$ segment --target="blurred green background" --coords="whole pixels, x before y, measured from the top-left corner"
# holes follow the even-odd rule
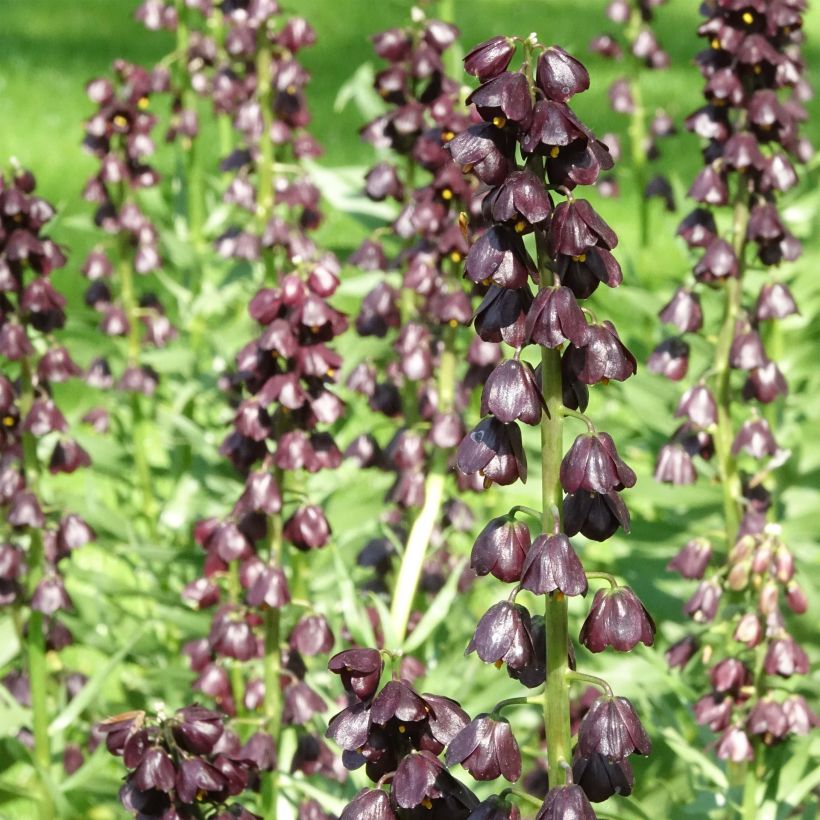
[[[186,484],[170,488],[178,536],[174,553],[164,544],[143,544],[104,502],[111,498],[90,478],[64,484],[76,507],[119,547],[87,549],[72,588],[81,624],[109,623],[71,661],[90,675],[122,646],[128,675],[100,688],[98,714],[111,713],[154,697],[180,707],[191,679],[182,660],[163,657],[162,652],[207,629],[207,618],[179,605],[178,589],[196,574],[200,554],[190,546],[189,525],[197,516],[227,510],[236,487],[216,452],[228,415],[215,399],[215,378],[179,346],[157,358],[167,372],[196,373],[200,401],[217,406],[206,416],[211,426],[204,433],[188,424],[183,399],[176,395],[160,421],[162,437],[194,442]],[[83,91],[88,79],[106,73],[116,57],[150,66],[174,48],[172,34],[147,32],[132,20],[132,0],[0,0],[0,164],[13,155],[38,175],[38,192],[62,210],[55,234],[71,250],[69,266],[57,279],[75,303],[81,302],[80,263],[95,237],[87,228],[90,210],[79,194],[95,163],[81,148],[83,120],[93,110]],[[585,544],[584,561],[614,570],[634,586],[659,623],[659,648],[683,635],[681,605],[693,588],[664,571],[666,562],[690,535],[714,529],[719,522],[719,492],[708,480],[688,489],[655,485],[651,476],[655,453],[676,426],[671,416],[680,388],[642,370],[626,385],[595,389],[590,413],[610,433],[639,475],[639,485],[625,497],[633,513],[634,531],[601,545]],[[820,269],[820,173],[816,159],[798,189],[786,198],[786,217],[806,248],[803,258],[785,272],[803,314],[786,322],[783,365],[793,393],[778,421],[778,439],[793,455],[780,474],[784,537],[795,553],[812,607],[806,617],[793,619],[795,633],[817,658],[820,462],[819,344]],[[702,752],[713,737],[693,724],[688,708],[694,690],[666,671],[661,652],[641,650],[624,659],[608,653],[596,659],[580,649],[579,666],[603,670],[617,692],[634,699],[654,739],[657,754],[636,764],[636,799],[606,806],[611,817],[707,817],[723,782]],[[671,179],[681,211],[668,215],[656,200],[651,205],[652,240],[647,248],[639,247],[637,223],[638,197],[627,166],[620,170],[621,198],[595,202],[622,240],[617,254],[624,267],[625,287],[592,300],[598,316],[612,318],[641,363],[661,337],[656,312],[691,268],[691,258],[673,233],[686,208],[685,192],[700,163],[697,139],[684,132],[662,144],[658,167]],[[407,22],[411,4],[394,0],[303,0],[282,5],[308,18],[318,33],[318,45],[304,52],[304,62],[314,76],[309,91],[314,131],[327,150],[319,165],[332,171],[326,179],[359,179],[375,155],[356,135],[365,118],[355,104],[336,106],[339,90],[364,62],[373,62],[367,35]],[[453,16],[466,48],[497,33],[525,35],[535,30],[543,42],[556,42],[586,62],[593,79],[591,92],[577,98],[577,111],[598,133],[626,131],[626,119],[611,114],[605,90],[623,68],[587,54],[587,43],[597,32],[617,30],[604,16],[604,1],[451,0],[427,7]],[[514,685],[459,652],[476,619],[501,593],[500,585],[483,581],[466,610],[456,609],[428,652],[426,689],[452,695],[452,680],[475,679],[463,698],[471,714],[516,691]],[[673,0],[658,10],[656,32],[672,59],[671,69],[644,77],[644,97],[649,112],[662,106],[678,123],[699,104],[701,81],[691,57],[699,49],[697,1]],[[350,563],[361,544],[362,522],[373,516],[385,484],[376,481],[352,498],[328,475],[329,512],[341,555]],[[330,213],[319,238],[344,258],[362,239],[370,223],[349,213]],[[251,333],[238,298],[232,322],[205,328],[227,361]],[[106,817],[116,789],[117,765],[102,759],[83,788],[97,794],[97,816]],[[806,20],[808,65],[820,66],[820,4],[813,3]],[[536,485],[498,492],[485,502],[498,510],[515,503],[535,503]],[[122,470],[122,462],[103,439],[88,443],[102,472]],[[330,556],[319,559],[316,588],[335,596],[339,582]],[[352,311],[367,287],[352,274],[340,293],[340,305]],[[95,343],[74,316],[66,332],[90,354]],[[246,294],[251,284],[235,272],[213,292]],[[820,103],[814,99],[806,134],[820,147]],[[151,623],[151,639],[141,637],[136,649],[127,644],[144,618]],[[151,605],[138,599],[152,582],[152,575],[164,580]],[[113,612],[98,598],[97,591],[120,597]],[[695,344],[693,370],[704,365],[705,347]],[[811,750],[805,741],[793,755],[805,764]],[[362,420],[352,420],[344,443],[362,428]],[[163,463],[163,440],[157,441],[156,461]],[[356,341],[347,340],[351,361],[357,354]],[[717,302],[706,305],[714,319]],[[774,782],[774,795],[786,787]]]

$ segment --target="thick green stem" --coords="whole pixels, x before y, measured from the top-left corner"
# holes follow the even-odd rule
[[[544,714],[548,752],[548,773],[551,787],[563,785],[567,782],[567,771],[564,764],[571,762],[571,740],[569,703],[568,661],[567,650],[569,642],[568,627],[568,605],[566,597],[559,591],[546,597],[545,612],[545,625],[547,650],[547,681],[544,697]],[[544,532],[552,532],[560,522],[562,499],[559,471],[562,458],[562,387],[559,350],[542,348],[542,376],[543,392],[548,412],[541,419],[541,434],[542,528]]]
[[[244,699],[245,683],[242,669],[240,663],[233,663],[230,670],[231,688],[237,714],[241,715],[244,710]],[[239,604],[241,600],[241,584],[238,561],[233,561],[228,564],[227,583],[228,600],[233,604]]]
[[[51,752],[48,730],[49,723],[48,702],[48,672],[46,662],[46,643],[42,612],[31,611],[29,615],[26,645],[31,700],[32,726],[34,737],[34,758],[44,777],[49,775]],[[28,530],[29,538],[27,587],[29,595],[33,593],[44,573],[44,547],[41,529],[32,528]],[[36,439],[32,433],[26,431],[23,435],[23,468],[27,485],[32,490],[36,490],[40,469],[37,456]],[[34,388],[31,364],[25,357],[21,363],[21,389],[19,405],[21,418],[27,415],[34,401]],[[40,813],[43,818],[53,817],[53,806],[49,784],[43,779],[40,806]]]
[[[433,456],[430,470],[425,481],[423,505],[411,528],[394,588],[391,607],[391,620],[395,639],[400,647],[405,638],[409,619],[431,537],[442,507],[448,464],[448,452],[438,449]],[[456,360],[454,350],[455,328],[448,326],[444,332],[442,352],[439,363],[437,380],[438,408],[440,412],[447,413],[453,409],[455,393]]]
[[[729,359],[736,323],[740,312],[742,293],[742,278],[745,266],[746,236],[749,218],[749,202],[748,181],[744,174],[740,173],[733,217],[733,248],[737,258],[738,270],[737,277],[728,278],[724,286],[724,316],[715,352],[715,396],[718,408],[717,432],[714,437],[723,496],[724,518],[727,548],[733,544],[737,534],[741,513],[741,483],[736,460],[731,451],[734,433],[731,415],[731,370]]]
[[[263,27],[260,32],[256,60],[257,94],[261,112],[263,127],[259,148],[260,154],[258,165],[258,200],[257,213],[260,229],[264,229],[272,213],[274,201],[273,174],[274,152],[271,131],[273,123],[272,96],[272,60],[271,47]]]

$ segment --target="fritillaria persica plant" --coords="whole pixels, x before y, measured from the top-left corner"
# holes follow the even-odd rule
[[[590,86],[584,66],[557,46],[545,47],[532,37],[525,40],[501,36],[480,44],[467,55],[464,66],[483,83],[468,99],[481,119],[447,144],[454,162],[485,185],[482,210],[489,226],[473,243],[465,261],[465,277],[488,290],[475,319],[479,336],[508,343],[514,356],[498,364],[484,385],[481,402],[483,418],[458,446],[457,466],[465,474],[479,474],[485,485],[524,482],[528,472],[520,425],[541,426],[541,511],[519,506],[485,526],[473,547],[472,566],[478,572],[515,585],[509,597],[492,606],[480,620],[467,651],[501,667],[528,688],[543,688],[541,695],[509,699],[471,721],[454,702],[431,695],[418,695],[406,681],[394,678],[379,689],[382,660],[377,650],[349,650],[331,659],[330,670],[339,673],[354,702],[331,721],[329,735],[346,751],[345,764],[353,768],[363,765],[377,787],[360,793],[343,817],[415,817],[422,806],[433,817],[519,817],[511,788],[481,803],[451,776],[437,756],[447,746],[446,766],[460,764],[478,780],[520,779],[522,758],[510,725],[500,713],[509,706],[536,702],[543,706],[551,786],[538,818],[595,817],[590,802],[630,788],[632,776],[625,759],[632,753],[649,754],[650,742],[628,700],[615,696],[606,681],[576,671],[568,629],[568,600],[587,593],[589,579],[605,579],[611,588],[596,592],[580,641],[594,653],[610,647],[622,652],[654,641],[654,624],[635,594],[608,573],[586,572],[568,537],[578,534],[604,541],[620,527],[629,529],[629,513],[619,493],[636,482],[634,473],[622,460],[610,435],[598,431],[587,416],[588,386],[608,379],[625,380],[635,372],[635,362],[610,322],[591,320],[579,304],[602,283],[614,288],[621,283],[621,269],[611,252],[618,238],[587,201],[576,197],[578,185],[590,185],[613,163],[606,149],[572,111],[567,101]],[[581,723],[575,749],[570,732],[570,686],[573,681],[591,682],[602,690]],[[581,420],[588,429],[563,453],[563,428],[565,417]],[[516,597],[524,590],[544,599],[544,614],[533,615]],[[522,357],[523,349],[537,344],[541,360],[537,372]],[[519,517],[534,516],[540,531],[535,539]],[[520,69],[508,69],[518,47],[524,52]],[[537,251],[534,261],[526,244],[528,236]]]
[[[54,397],[54,386],[83,374],[66,348],[58,343],[56,334],[66,323],[66,298],[53,287],[50,274],[68,261],[60,247],[43,232],[56,213],[49,203],[35,194],[34,174],[16,166],[9,175],[0,175],[0,444],[0,509],[3,518],[0,533],[0,611],[11,614],[19,645],[28,649],[23,668],[10,671],[2,682],[20,704],[31,709],[31,730],[22,730],[17,737],[33,750],[34,758],[44,772],[51,764],[50,722],[55,708],[47,653],[59,651],[72,643],[72,634],[60,617],[74,608],[62,575],[71,552],[96,538],[93,530],[80,516],[61,510],[49,491],[45,474],[70,474],[91,464],[88,454],[70,434],[68,424]],[[85,680],[62,671],[59,684],[76,693]],[[45,780],[42,792],[44,812],[54,807]]]
[[[758,817],[760,780],[766,767],[766,749],[794,735],[806,734],[815,720],[798,686],[779,687],[808,672],[808,655],[790,634],[783,607],[799,615],[808,603],[795,577],[795,559],[782,537],[776,514],[777,470],[789,456],[776,439],[780,405],[787,392],[787,382],[775,359],[781,347],[778,323],[799,310],[784,280],[788,263],[800,257],[801,245],[786,227],[777,205],[781,195],[798,182],[794,163],[808,161],[812,149],[798,133],[807,91],[801,54],[803,2],[776,3],[722,0],[702,7],[706,20],[698,30],[708,45],[696,58],[704,80],[705,104],[687,119],[688,128],[704,139],[704,165],[688,192],[699,206],[682,221],[678,233],[698,255],[691,282],[679,287],[659,318],[683,334],[704,333],[710,344],[707,369],[686,389],[674,414],[684,421],[657,457],[656,479],[673,484],[692,484],[697,478],[695,459],[713,460],[723,496],[724,531],[716,538],[705,532],[688,541],[668,567],[700,584],[684,608],[698,628],[668,651],[669,664],[683,669],[695,656],[712,689],[695,704],[696,720],[719,734],[717,756],[734,764],[735,779],[745,783],[742,811],[745,818]],[[650,356],[649,369],[673,380],[684,380],[689,368],[689,346],[679,335],[663,341]],[[718,322],[708,311],[723,311],[717,333],[711,330]]]

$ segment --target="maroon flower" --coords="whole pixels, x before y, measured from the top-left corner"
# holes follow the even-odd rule
[[[601,652],[608,646],[620,651],[630,651],[640,642],[650,647],[654,643],[655,624],[648,612],[634,593],[629,587],[620,586],[610,589],[601,589],[596,592],[590,611],[581,629],[580,640],[591,652]]]
[[[578,749],[581,756],[588,757],[594,754],[600,754],[613,761],[623,760],[632,753],[648,755],[651,748],[651,743],[631,704],[626,698],[602,696],[594,702],[582,720],[579,728],[578,741]]]
[[[521,774],[521,755],[510,726],[506,720],[496,720],[485,714],[477,717],[454,737],[447,748],[446,763],[450,767],[459,762],[477,780],[493,780],[501,776],[511,782],[516,782]]]
[[[521,587],[539,595],[552,593],[557,590],[568,596],[585,595],[588,587],[587,579],[583,567],[568,538],[564,534],[548,535],[541,534],[534,540],[526,556],[521,573]]]

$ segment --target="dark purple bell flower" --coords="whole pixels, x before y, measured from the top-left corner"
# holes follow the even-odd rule
[[[562,284],[569,288],[577,299],[585,299],[592,295],[602,282],[613,289],[621,284],[623,275],[621,267],[612,253],[606,247],[589,247],[585,253],[575,256],[559,256],[556,265],[556,272]]]
[[[690,248],[699,247],[706,248],[717,235],[717,226],[712,213],[709,209],[697,208],[686,216],[679,226],[676,234],[681,236]],[[680,328],[683,333],[686,328]]]
[[[730,244],[725,239],[717,238],[710,242],[694,269],[695,278],[700,282],[710,284],[718,282],[730,277],[738,277],[738,260]]]
[[[368,173],[365,179],[365,192],[370,199],[379,202],[389,197],[401,202],[404,196],[404,188],[395,167],[389,163],[383,162],[373,167]]]
[[[285,725],[305,726],[311,720],[314,715],[324,713],[326,706],[324,700],[303,681],[296,681],[287,687],[284,693],[282,719]]]
[[[726,729],[717,742],[716,751],[718,758],[738,764],[754,759],[754,750],[748,736],[744,730],[736,725]]]
[[[552,535],[539,535],[533,542],[526,556],[521,573],[521,587],[539,595],[548,594],[557,590],[568,596],[585,595],[588,588],[587,579],[582,565],[568,538],[561,533]]]
[[[762,418],[753,418],[744,423],[736,435],[732,445],[732,455],[737,455],[743,450],[753,457],[759,459],[769,456],[774,456],[778,451],[778,446],[767,421]]]
[[[583,789],[579,785],[571,784],[566,786],[554,787],[547,793],[544,803],[536,816],[535,820],[596,820],[596,816]]]
[[[782,705],[768,698],[763,698],[757,702],[750,712],[745,726],[750,735],[761,735],[765,744],[770,745],[784,738],[789,730],[788,719]]]
[[[729,193],[725,174],[710,166],[706,166],[696,177],[688,192],[689,197],[700,203],[715,206],[729,204]]]
[[[567,493],[577,493],[580,489],[592,493],[606,494],[611,490],[621,490],[625,487],[633,487],[636,481],[636,475],[620,457],[611,436],[606,433],[591,433],[578,436],[562,461],[560,471],[560,481]]]
[[[604,754],[594,754],[590,757],[575,756],[572,769],[574,782],[583,789],[590,802],[602,802],[613,795],[630,796],[634,781],[632,769],[627,759],[616,761],[610,761]]]
[[[527,467],[519,428],[515,423],[504,424],[491,416],[482,420],[462,441],[457,451],[456,464],[461,472],[466,474],[479,473],[488,482],[493,482],[503,485],[511,484],[520,478],[522,482],[526,481]]]
[[[472,92],[467,98],[466,103],[474,105],[482,119],[500,128],[510,122],[523,128],[527,127],[532,111],[532,101],[528,79],[522,72],[509,72],[505,71],[484,83]]]
[[[656,481],[678,486],[692,484],[696,481],[697,475],[691,454],[683,444],[674,440],[663,445],[658,454],[654,472],[654,477]]]
[[[328,663],[328,668],[331,672],[340,675],[344,689],[363,701],[368,700],[375,694],[384,665],[381,655],[378,650],[363,648],[354,648],[335,654]]]
[[[663,341],[653,350],[647,362],[647,369],[654,374],[661,375],[673,381],[678,381],[685,377],[688,370],[689,360],[689,345],[680,338],[673,337]]]
[[[496,36],[474,47],[464,58],[464,68],[466,72],[477,77],[482,83],[505,71],[515,51],[515,44],[512,39],[502,36]]]
[[[544,93],[547,98],[557,102],[566,103],[574,94],[586,91],[589,87],[590,80],[588,72],[580,62],[558,46],[554,45],[546,49],[539,58],[536,71],[537,85]]]
[[[131,782],[142,791],[153,789],[168,793],[173,789],[175,784],[176,770],[170,757],[163,749],[156,747],[148,749],[131,777]]]
[[[550,215],[553,205],[550,195],[535,174],[525,168],[517,170],[510,174],[502,185],[489,191],[482,201],[482,213],[491,222],[508,224],[519,234],[527,232],[534,226],[543,223]]]
[[[578,752],[585,757],[600,754],[612,761],[624,760],[627,756],[633,753],[648,755],[651,749],[651,742],[628,699],[621,697],[601,696],[592,705],[582,720],[578,731]]]
[[[545,347],[552,348],[558,347],[570,340],[578,348],[584,347],[587,341],[587,322],[571,289],[567,287],[547,287],[540,290],[527,313],[524,329],[525,339]]]
[[[341,814],[339,820],[397,820],[397,816],[391,806],[388,794],[380,789],[364,789],[351,801],[346,805]]]
[[[618,242],[617,236],[586,200],[578,199],[561,202],[554,210],[549,233],[550,244],[554,254],[570,256],[577,256],[585,253],[587,249],[599,245],[609,250],[615,248]]]
[[[227,787],[227,779],[216,767],[199,757],[193,757],[182,761],[177,772],[176,781],[176,797],[184,804],[194,804],[197,799],[208,799],[209,794],[219,794]]]
[[[285,523],[283,530],[284,537],[298,549],[303,550],[317,549],[326,545],[331,533],[330,526],[321,509],[315,505],[309,505],[297,509]]]
[[[405,756],[400,762],[392,781],[391,798],[395,806],[404,809],[424,808],[431,818],[453,818],[453,820],[466,820],[471,810],[479,802],[470,792],[449,774],[440,760],[428,751],[422,751]],[[444,813],[434,813],[437,807],[441,807]]]
[[[530,544],[530,532],[526,524],[508,516],[491,519],[478,536],[472,548],[470,565],[479,576],[491,574],[500,580],[507,582],[514,582],[520,580],[521,572]]]
[[[302,617],[293,628],[289,637],[289,645],[302,655],[312,656],[329,652],[332,648],[334,643],[333,633],[325,617],[319,614],[310,614]]]
[[[589,324],[587,331],[587,344],[580,348],[571,343],[562,356],[569,361],[565,367],[581,382],[588,385],[611,379],[623,381],[635,374],[637,367],[636,359],[621,341],[612,322],[606,321],[600,324]]]
[[[789,635],[785,635],[774,640],[769,644],[764,661],[764,669],[767,675],[777,675],[784,678],[790,677],[796,674],[805,675],[809,674],[809,662],[807,654],[797,642]]]
[[[750,684],[752,680],[751,672],[746,665],[740,659],[730,657],[720,661],[709,670],[709,677],[714,691],[721,694],[726,693],[737,695],[741,688]]]
[[[684,613],[699,623],[707,623],[713,620],[717,612],[721,596],[721,588],[719,584],[712,580],[701,581],[701,583],[687,602],[684,608]]]
[[[501,775],[510,782],[517,782],[521,773],[521,755],[510,726],[505,719],[496,720],[485,714],[478,716],[454,737],[447,749],[446,762],[449,768],[459,763],[477,780],[481,781],[497,779]]]
[[[763,366],[750,371],[743,389],[743,394],[745,399],[753,398],[760,402],[765,404],[773,402],[780,396],[788,395],[788,386],[782,373],[774,361],[769,361]]]
[[[581,629],[580,640],[591,652],[601,652],[607,647],[611,647],[618,651],[630,651],[640,642],[650,647],[654,642],[655,624],[648,612],[635,594],[629,587],[619,586],[611,589],[600,589],[596,592],[588,615]]]
[[[665,656],[670,669],[678,668],[683,669],[688,663],[698,650],[699,646],[697,639],[693,635],[688,635],[683,638],[674,644],[666,651]]]
[[[504,663],[513,669],[520,669],[526,666],[532,659],[534,652],[529,613],[524,607],[503,601],[494,605],[483,615],[467,648],[466,654],[476,651],[480,659],[486,663],[500,664]]]
[[[675,414],[676,418],[684,417],[699,428],[707,428],[717,423],[717,404],[713,395],[705,384],[699,383],[689,388],[683,395],[677,407]]]
[[[801,736],[807,735],[813,727],[818,725],[818,718],[814,713],[803,696],[799,695],[791,695],[783,701],[783,708],[787,718],[790,732],[796,735]]]
[[[784,283],[775,282],[764,284],[759,293],[754,311],[754,316],[757,321],[776,319],[782,319],[799,312],[795,300],[788,287]]]
[[[503,184],[513,167],[510,157],[511,148],[507,143],[507,137],[501,130],[491,123],[472,126],[457,136],[446,145],[454,162],[461,167],[464,173],[472,172],[485,184],[494,186]]]
[[[705,538],[697,537],[687,542],[684,546],[667,564],[667,570],[676,571],[683,577],[689,579],[702,579],[712,555],[712,546]]]
[[[582,492],[566,494],[563,506],[564,528],[567,535],[571,536],[580,532],[592,540],[603,541],[612,536],[619,526],[627,533],[631,524],[628,510],[617,492],[611,491],[604,494]]]
[[[744,370],[750,370],[764,366],[768,361],[762,341],[758,332],[748,327],[736,333],[733,339],[729,355],[729,361],[732,368]]]
[[[60,610],[73,610],[73,604],[60,576],[54,574],[44,577],[37,585],[31,599],[30,606],[32,610],[40,612],[46,615],[51,615]]]
[[[543,396],[536,383],[531,367],[515,358],[503,362],[496,366],[485,383],[481,396],[481,404],[480,411],[482,416],[491,413],[501,422],[508,423],[518,420],[531,425],[539,424],[543,413],[546,409]]]
[[[515,348],[522,348],[526,342],[525,322],[533,300],[528,286],[521,288],[507,288],[492,284],[475,313],[475,329],[480,339],[486,342],[505,342]]]
[[[195,755],[210,754],[221,737],[224,731],[223,719],[219,713],[196,705],[192,705],[179,710],[175,713],[172,724],[172,730],[176,743],[183,749]]]
[[[481,236],[471,247],[465,263],[465,276],[474,283],[491,282],[506,288],[522,288],[526,286],[530,277],[535,278],[537,274],[536,268],[525,248],[521,237],[513,231],[499,225],[494,225]]]
[[[732,716],[734,702],[733,698],[711,693],[702,697],[694,704],[693,711],[697,722],[701,725],[707,726],[714,732],[721,732],[728,726]]]
[[[259,573],[247,594],[247,601],[251,606],[280,609],[291,601],[290,593],[285,575],[282,569],[272,565],[268,565]]]

